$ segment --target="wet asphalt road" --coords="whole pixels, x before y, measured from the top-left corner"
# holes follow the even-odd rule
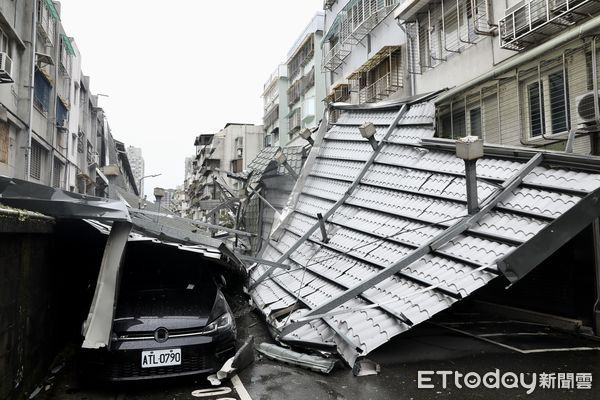
[[[535,326],[500,321],[499,323],[452,325],[470,333],[483,333],[498,344],[488,342],[433,324],[423,324],[407,334],[395,338],[387,345],[370,354],[368,358],[381,364],[381,374],[371,376],[355,377],[350,369],[340,364],[328,375],[311,371],[269,360],[256,353],[256,362],[239,373],[239,378],[251,399],[494,399],[519,398],[552,400],[557,399],[600,399],[600,350],[573,350],[568,347],[591,348],[600,346],[600,342],[588,339],[583,339]],[[204,378],[146,382],[133,385],[104,385],[100,387],[84,387],[78,384],[71,357],[67,356],[65,366],[35,398],[43,400],[66,399],[230,399],[248,399],[230,382],[224,382],[220,395],[194,392],[202,389],[213,390]],[[456,387],[453,376],[448,375],[447,386],[443,388],[441,375],[430,375],[433,388],[418,388],[418,371],[456,371],[463,374],[474,372],[481,377],[497,369],[500,379],[506,372],[524,373],[525,384],[532,381],[532,373],[536,374],[537,384],[530,395],[525,387],[505,389],[487,388],[482,385],[472,389],[465,386],[465,381],[459,379],[460,388]],[[542,373],[555,374],[554,387],[558,386],[558,373],[581,373],[592,374],[591,389],[545,389],[540,387]],[[249,313],[238,319],[240,338],[250,334],[255,335],[255,342],[271,341],[263,323],[255,313]],[[563,352],[545,352],[546,348],[563,348]],[[569,376],[565,375],[562,384],[569,384]],[[508,375],[507,385],[511,385]]]

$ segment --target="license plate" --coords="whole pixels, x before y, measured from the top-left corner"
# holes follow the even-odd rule
[[[142,351],[141,360],[141,368],[147,368],[178,365],[182,364],[181,363],[181,349],[178,348],[174,349],[155,350],[149,351]]]

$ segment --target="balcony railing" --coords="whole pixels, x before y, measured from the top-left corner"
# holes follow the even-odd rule
[[[345,59],[350,54],[352,47],[361,41],[382,21],[393,11],[395,7],[399,4],[400,0],[351,0],[340,13],[340,19],[336,26],[338,40],[329,50],[325,55],[323,66],[324,70],[334,71],[341,66]]]
[[[367,103],[379,101],[384,99],[397,90],[401,85],[400,75],[397,71],[393,71],[386,74],[371,84],[359,90],[359,103]]]
[[[264,126],[266,127],[270,127],[272,125],[278,120],[279,116],[279,107],[278,105],[274,105],[265,115],[263,119]]]
[[[500,47],[517,51],[533,46],[582,19],[587,18],[600,10],[600,2],[596,0],[530,0],[507,10],[507,14],[499,21],[500,37]]]
[[[45,0],[38,0],[37,7],[37,18],[38,30],[41,36],[44,40],[46,46],[50,46],[54,43],[55,33],[55,19],[53,15],[56,11],[54,10],[50,10],[50,4]]]
[[[288,120],[289,124],[289,133],[290,135],[294,133],[300,129],[302,120],[301,114],[301,110],[302,109],[298,108],[293,111]]]

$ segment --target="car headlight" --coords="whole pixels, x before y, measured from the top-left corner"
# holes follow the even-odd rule
[[[215,320],[206,326],[203,330],[203,334],[211,334],[217,332],[219,332],[230,329],[232,325],[232,318],[230,313],[226,312]]]

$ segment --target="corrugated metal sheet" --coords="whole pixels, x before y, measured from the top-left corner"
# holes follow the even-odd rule
[[[432,137],[435,109],[432,103],[415,104],[403,115],[360,182],[326,222],[327,242],[323,241],[318,229],[282,262],[293,267],[288,270],[276,269],[262,282],[257,282],[270,267],[258,264],[250,272],[251,296],[274,328],[284,332],[280,338],[315,343],[334,344],[343,358],[350,364],[414,325],[426,320],[500,275],[497,263],[577,204],[586,195],[600,187],[600,174],[545,165],[539,166],[526,175],[520,185],[500,201],[494,208],[466,230],[435,250],[421,257],[395,274],[368,288],[324,315],[294,323],[312,311],[395,263],[438,236],[467,215],[464,164],[453,153],[422,147],[419,139]],[[398,113],[398,110],[343,109],[336,123],[325,133],[321,144],[313,149],[317,154],[316,162],[304,168],[305,183],[289,215],[263,254],[263,258],[276,262],[316,224],[316,213],[325,214],[347,192],[373,152],[371,145],[359,135],[358,126],[366,122],[373,122],[377,128],[376,138],[381,140]],[[498,186],[518,172],[525,163],[522,159],[484,157],[477,162],[479,200],[483,201],[498,193]]]

